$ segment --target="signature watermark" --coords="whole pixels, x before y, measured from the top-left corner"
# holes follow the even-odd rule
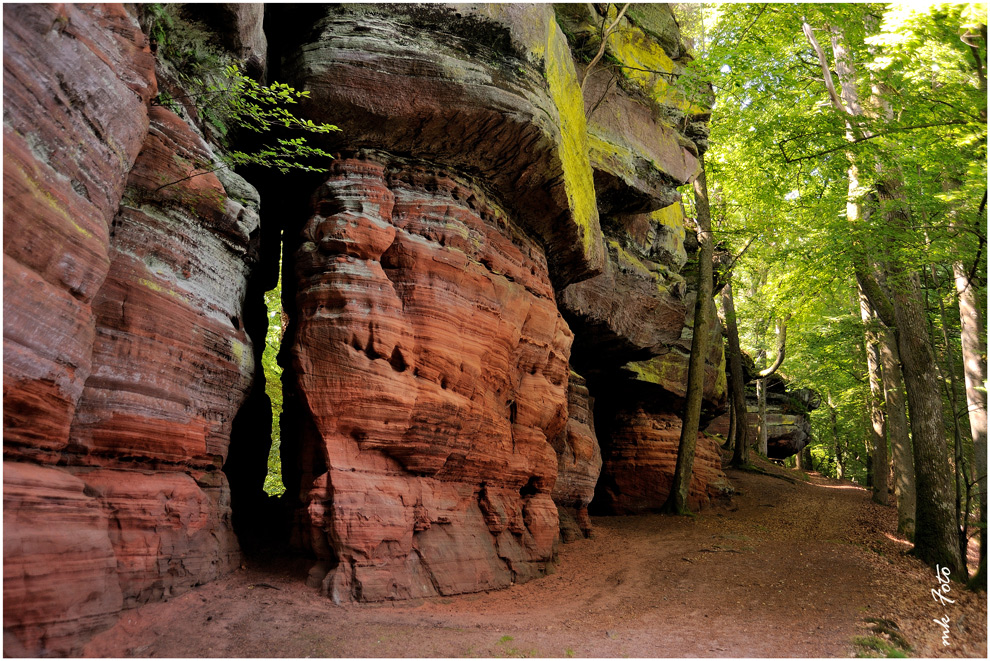
[[[936,565],[936,576],[939,582],[939,586],[931,590],[932,597],[938,603],[943,606],[950,604],[954,604],[955,600],[949,598],[948,595],[951,591],[950,584],[950,570],[946,567],[944,568]],[[933,621],[942,627],[942,642],[943,646],[950,646],[950,642],[949,638],[950,634],[950,619],[947,614],[940,618],[934,618]]]

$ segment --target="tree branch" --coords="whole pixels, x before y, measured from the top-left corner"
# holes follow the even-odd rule
[[[883,287],[873,275],[869,273],[863,263],[858,263],[855,268],[855,273],[857,281],[884,325],[892,329],[896,327],[895,317],[892,303]]]
[[[789,314],[782,320],[778,321],[777,326],[777,355],[773,364],[760,372],[758,376],[762,379],[768,377],[778,370],[784,361],[785,356],[786,338],[786,327],[791,315]]]
[[[817,55],[831,103],[836,110],[842,114],[848,114],[848,110],[843,104],[839,96],[836,91],[830,68],[828,64],[827,56],[814,35],[812,27],[806,22],[802,22],[802,29],[803,32],[815,51]]]
[[[849,147],[849,145],[864,142],[875,138],[885,136],[892,133],[927,128],[958,125],[966,125],[973,122],[958,120],[956,121],[944,122],[902,127],[896,127],[885,131],[851,139],[839,146],[807,155],[794,158],[788,158],[783,147],[783,143],[779,141],[778,146],[784,156],[784,162],[787,164],[794,163],[815,158],[832,153]]]
[[[580,87],[583,91],[588,76],[593,68],[603,56],[607,46],[607,40],[608,38],[620,22],[630,3],[627,2],[618,13],[616,20],[603,31],[600,48],[588,66],[582,79]]]
[[[750,247],[757,237],[753,235],[749,240],[742,250],[732,259],[728,265],[724,270],[724,273],[731,273],[732,269],[734,265],[743,255]]]
[[[735,41],[736,45],[740,44],[748,33],[749,31],[755,24],[766,10],[768,6],[768,3],[764,3],[757,15],[753,20],[743,31],[739,38]]]

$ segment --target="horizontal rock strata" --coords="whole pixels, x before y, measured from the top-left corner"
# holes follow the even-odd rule
[[[314,469],[306,490],[313,546],[333,568],[323,585],[336,601],[402,598],[492,589],[542,573],[550,559],[559,521],[551,495],[557,472],[556,454],[547,440],[556,437],[567,421],[567,359],[572,336],[555,308],[543,253],[491,199],[448,174],[401,164],[390,165],[367,159],[348,159],[335,162],[330,179],[319,189],[296,261],[299,319],[292,350],[297,385],[317,433],[307,441],[317,445],[326,467],[324,474]]]
[[[254,369],[250,340],[240,326],[246,276],[253,262],[258,200],[239,176],[211,174],[217,160],[201,136],[170,110],[149,104],[157,86],[153,59],[134,16],[121,6],[22,5],[5,7],[4,314],[4,611],[5,651],[30,656],[79,653],[89,634],[112,624],[121,609],[169,596],[222,575],[240,557],[230,524],[230,495],[221,467],[230,441],[230,423],[246,393]]]

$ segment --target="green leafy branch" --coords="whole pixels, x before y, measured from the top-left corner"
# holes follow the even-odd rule
[[[297,90],[288,84],[276,82],[264,85],[245,75],[226,53],[220,51],[213,45],[213,35],[197,24],[185,19],[173,5],[148,5],[144,17],[144,24],[162,64],[172,73],[186,93],[175,97],[164,91],[152,102],[180,114],[187,107],[208,124],[210,137],[225,149],[217,154],[222,163],[208,162],[198,163],[191,174],[159,186],[156,192],[186,180],[225,168],[252,165],[277,169],[284,174],[294,169],[309,172],[327,172],[326,168],[306,164],[306,159],[333,158],[330,153],[308,144],[305,137],[277,138],[274,144],[266,144],[254,151],[229,149],[231,131],[244,130],[262,134],[272,134],[277,131],[296,131],[320,135],[340,131],[337,126],[296,116],[289,107],[309,97],[310,92]]]

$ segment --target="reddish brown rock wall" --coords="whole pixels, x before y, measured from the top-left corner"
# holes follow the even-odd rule
[[[588,506],[593,499],[602,464],[601,450],[595,432],[593,414],[594,404],[584,379],[572,371],[569,376],[568,389],[568,418],[566,426],[552,442],[557,455],[557,480],[551,496],[558,507],[562,539],[566,542],[591,534],[591,522],[588,512]]]
[[[656,413],[638,409],[619,413],[615,418],[607,456],[596,498],[602,502],[595,504],[619,514],[625,514],[656,510],[662,507],[669,493],[677,458],[681,426],[681,420],[676,413]],[[688,506],[695,510],[710,504],[713,499],[727,495],[730,490],[727,479],[722,471],[718,441],[699,432],[697,441],[692,478],[689,487]]]
[[[8,4],[4,10],[4,456],[55,460],[69,440],[69,426],[91,366],[94,321],[91,304],[107,273],[109,230],[129,171],[143,143],[147,127],[146,103],[155,92],[152,57],[134,19],[118,5],[83,8],[72,4],[44,5]]]
[[[92,632],[110,625],[122,608],[157,599],[217,577],[239,556],[230,526],[229,491],[221,467],[229,445],[230,423],[244,396],[253,368],[250,342],[240,326],[245,276],[254,258],[251,235],[258,226],[257,212],[231,199],[215,174],[203,174],[161,187],[212,166],[214,158],[200,136],[172,112],[156,106],[147,106],[156,84],[152,58],[133,16],[120,6],[7,5],[4,9],[5,126],[4,193],[4,652],[29,655],[76,654]],[[231,174],[224,179],[244,197],[250,188]]]
[[[299,247],[290,258],[291,365],[286,365],[287,409],[298,419],[284,446],[289,499],[301,500],[296,534],[318,560],[310,577],[338,601],[395,599],[499,588],[546,573],[562,524],[565,539],[589,532],[588,508],[602,461],[596,434],[612,453],[611,478],[628,512],[650,507],[660,492],[644,488],[672,469],[670,441],[690,338],[691,295],[684,272],[691,242],[673,186],[693,177],[700,144],[656,118],[696,111],[651,83],[613,90],[590,121],[568,42],[549,5],[380,6],[307,9],[313,25],[279,27],[270,59],[262,26],[279,22],[258,7],[213,7],[200,15],[254,72],[273,66],[311,94],[301,112],[346,128],[327,145],[343,151],[315,198]],[[165,108],[148,105],[157,87],[153,60],[130,10],[117,6],[6,6],[4,10],[4,271],[5,649],[24,654],[73,654],[90,633],[108,625],[120,609],[167,596],[222,574],[239,555],[231,527],[231,482],[247,485],[251,451],[227,463],[232,421],[254,378],[256,353],[244,329],[244,298],[258,255],[258,195],[245,181],[222,170],[197,129]],[[648,54],[672,72],[677,67],[640,28],[626,20],[619,38],[633,37],[633,50],[610,53],[620,59]],[[618,405],[612,392],[604,426],[592,410],[598,392],[625,380],[649,385]],[[704,501],[718,477],[702,447],[691,497]],[[720,360],[720,351],[710,356],[709,410],[720,406]],[[568,378],[573,335],[560,311],[580,328],[578,369],[590,379]],[[266,236],[298,232],[290,213],[275,213]],[[286,187],[304,201],[314,185],[299,177]],[[267,182],[273,204],[286,206],[279,183]],[[163,75],[163,85],[188,104],[176,82]],[[253,429],[250,444],[264,443],[267,429]]]
[[[349,159],[335,162],[332,176],[320,189],[297,256],[299,323],[292,350],[298,387],[318,434],[309,439],[325,462],[326,472],[303,477],[313,546],[328,564],[338,563],[323,584],[336,601],[399,598],[489,589],[544,573],[557,533],[557,511],[550,496],[557,474],[556,456],[547,439],[556,437],[566,422],[567,357],[572,336],[554,306],[543,250],[518,230],[500,207],[468,184],[442,172],[367,159]]]
[[[4,463],[4,656],[31,656],[78,653],[88,636],[112,625],[123,603],[117,572],[117,560],[108,533],[109,519],[100,502],[88,493],[84,482],[61,469],[9,461]]]

